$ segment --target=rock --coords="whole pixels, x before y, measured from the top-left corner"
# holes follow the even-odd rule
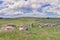
[[[33,23],[31,23],[30,22],[29,27],[33,28],[31,27],[34,27]]]
[[[16,25],[11,24],[13,25],[9,24],[6,24],[8,25],[4,25],[1,29],[0,31],[2,31],[2,32],[14,30],[16,27]]]
[[[15,24],[9,24],[7,26],[17,27],[16,26]]]
[[[40,23],[39,26],[40,28],[47,27],[48,27],[48,22],[47,24],[45,23]]]
[[[47,27],[55,27],[60,25],[57,23],[40,23],[39,26],[40,28]]]
[[[19,28],[19,30],[28,31],[28,28],[23,25],[22,24]]]

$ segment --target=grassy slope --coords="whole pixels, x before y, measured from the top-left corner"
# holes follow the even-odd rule
[[[12,32],[8,32],[0,33],[0,40],[60,40],[60,28],[58,27],[53,27],[39,28],[38,25],[39,23],[44,22],[60,22],[60,19],[46,19],[32,18],[18,18],[16,19],[0,19],[0,27],[2,27],[2,25],[10,23],[13,23],[17,25],[17,29],[18,29],[18,26],[22,24],[26,25],[29,29],[29,31],[27,32],[22,31],[18,31],[18,30]],[[28,24],[30,23],[33,22],[35,26],[34,28],[29,28]]]

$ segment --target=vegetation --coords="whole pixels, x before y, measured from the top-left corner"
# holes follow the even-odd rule
[[[38,27],[40,23],[45,22],[53,22],[57,23],[55,22],[60,23],[60,19],[56,19],[55,18],[53,19],[38,18],[22,18],[8,19],[9,18],[6,19],[2,18],[4,19],[0,19],[0,29],[3,25],[11,23],[18,25],[17,26],[16,28],[18,28],[14,31],[0,32],[0,40],[60,40],[60,27],[48,27],[40,28]],[[27,32],[25,31],[19,31],[19,29],[18,29],[20,25],[26,25],[24,26],[28,27],[29,30]],[[34,27],[32,28],[29,27],[29,23],[34,23]]]

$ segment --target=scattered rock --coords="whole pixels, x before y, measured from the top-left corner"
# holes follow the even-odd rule
[[[57,23],[40,23],[39,26],[40,28],[47,27],[52,27],[59,26],[59,24]]]
[[[28,31],[28,28],[23,25],[22,24],[19,28],[19,30]]]
[[[16,28],[16,25],[10,24],[6,24],[8,25],[4,25],[1,29],[0,31],[4,32],[10,30],[8,31],[13,30]]]
[[[33,23],[31,23],[30,22],[29,27],[33,28],[31,27],[34,27]]]
[[[48,26],[46,23],[40,23],[39,26],[41,28]]]
[[[14,24],[6,24],[8,25],[4,25],[0,30],[0,32],[3,32],[11,30],[15,30],[16,29],[16,25]],[[39,26],[39,28],[49,27],[53,27],[60,26],[60,23],[40,23]],[[22,25],[19,27],[19,30],[28,31],[28,28],[26,26]],[[34,27],[33,23],[30,23],[29,25],[31,28]]]

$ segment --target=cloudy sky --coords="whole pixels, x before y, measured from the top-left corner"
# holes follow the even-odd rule
[[[21,17],[57,17],[55,18],[60,17],[60,0],[0,0],[0,17],[8,18]]]

